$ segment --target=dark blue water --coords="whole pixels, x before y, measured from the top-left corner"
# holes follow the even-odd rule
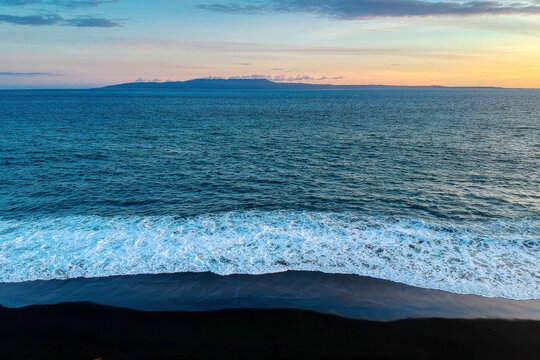
[[[389,90],[381,91],[214,91],[169,92],[73,91],[0,91],[0,282],[43,279],[172,272],[205,271],[254,274],[290,270],[310,270],[367,275],[430,288],[515,298],[540,298],[540,90]]]

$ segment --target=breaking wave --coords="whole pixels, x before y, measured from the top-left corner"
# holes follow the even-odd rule
[[[0,219],[0,282],[6,282],[120,275],[186,272],[211,272],[219,274],[260,274],[295,270],[353,274],[390,280],[420,287],[487,296],[517,299],[540,299],[540,219],[468,224],[437,223],[405,218],[366,217],[348,213],[283,212],[234,212],[205,215],[189,218],[159,217],[119,217],[79,216],[17,221]]]

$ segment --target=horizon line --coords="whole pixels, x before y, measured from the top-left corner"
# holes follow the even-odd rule
[[[344,87],[393,87],[416,88],[426,88],[467,89],[497,89],[520,90],[540,90],[540,87],[508,87],[493,85],[440,85],[436,84],[426,85],[418,85],[374,84],[343,84],[321,83],[315,83],[288,81],[274,81],[266,78],[242,79],[232,77],[226,78],[221,78],[213,77],[211,78],[204,77],[200,78],[193,78],[185,80],[151,81],[135,81],[120,83],[116,83],[105,85],[100,85],[89,87],[84,85],[71,87],[69,85],[65,87],[61,86],[50,86],[22,87],[2,88],[0,84],[0,91],[4,91],[47,90],[97,90],[109,87],[119,86],[129,84],[159,84],[182,83],[198,80],[219,81],[264,81],[276,84],[289,84],[315,86]],[[232,91],[237,89],[228,89]]]

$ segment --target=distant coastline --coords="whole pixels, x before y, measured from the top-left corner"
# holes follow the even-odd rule
[[[527,90],[538,91],[540,88],[501,87],[497,86],[453,86],[431,85],[398,85],[376,84],[339,85],[331,84],[316,84],[296,82],[277,82],[266,79],[230,79],[200,78],[183,81],[166,81],[162,82],[154,81],[141,81],[91,87],[81,86],[68,87],[70,86],[54,87],[52,86],[5,88],[0,87],[0,91],[84,91],[93,90],[97,91],[106,90],[223,90]]]
[[[106,86],[99,89],[140,90],[164,90],[168,89],[191,90],[207,89],[226,90],[230,89],[233,90],[393,90],[416,89],[420,90],[443,89],[506,89],[501,87],[448,87],[435,85],[429,86],[412,86],[390,85],[343,85],[321,84],[295,83],[275,82],[265,79],[193,79],[186,81],[156,82],[133,82]]]

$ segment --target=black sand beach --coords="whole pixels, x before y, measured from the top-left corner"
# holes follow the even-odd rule
[[[414,287],[385,280],[350,275],[328,274],[317,272],[286,272],[274,274],[221,276],[209,273],[193,273],[142,275],[0,284],[0,336],[0,359],[175,359],[180,358],[213,359],[338,358],[423,359],[537,359],[540,352],[540,300],[519,301],[499,298],[489,298]]]
[[[267,309],[288,308],[311,311],[361,320],[387,321],[411,318],[475,318],[540,320],[540,300],[515,300],[468,295],[415,287],[386,280],[347,274],[330,274],[318,272],[290,271],[281,273],[258,275],[236,275],[222,276],[210,273],[184,273],[122,276],[0,284],[0,305],[10,308],[18,308],[33,305],[50,305],[68,302],[85,302],[144,311],[182,311],[197,312],[230,309]]]
[[[377,322],[350,319],[299,310],[226,310],[214,312],[144,312],[103,306],[87,303],[67,303],[51,306],[34,306],[17,309],[0,308],[0,359],[175,359],[315,359],[319,358],[394,359],[538,359],[540,352],[540,322],[534,321],[424,319]]]

